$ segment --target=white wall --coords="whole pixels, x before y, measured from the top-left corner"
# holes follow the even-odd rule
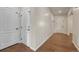
[[[39,8],[31,8],[31,39],[30,43],[31,41],[31,46],[30,47],[35,50],[37,49],[49,38],[53,33],[52,34],[53,30],[52,32],[53,29],[51,29],[52,27],[52,23],[51,16],[50,12],[48,8],[41,7]],[[53,16],[53,15],[52,14],[52,16]],[[53,19],[53,18],[52,17],[52,19]]]
[[[79,51],[79,9],[74,9],[73,12],[73,41],[75,45],[78,49]]]
[[[64,16],[60,15],[56,15],[58,16],[55,16],[55,33],[65,33],[66,35],[67,31],[67,16],[63,15]]]

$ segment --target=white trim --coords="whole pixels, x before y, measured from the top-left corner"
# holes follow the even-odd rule
[[[52,35],[53,34],[50,35],[46,38],[35,48],[33,48],[32,46],[28,46],[34,51],[35,51],[45,43]]]
[[[9,42],[1,46],[0,49],[1,50],[13,45],[19,43],[16,41],[13,41]]]
[[[74,42],[76,41],[72,40],[72,42],[79,52],[79,45],[78,47],[77,43]]]
[[[38,50],[36,49],[31,46],[28,47],[34,51]]]

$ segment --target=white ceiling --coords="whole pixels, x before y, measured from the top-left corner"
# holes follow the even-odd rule
[[[50,7],[51,12],[55,15],[67,15],[68,11],[69,11],[70,7]]]

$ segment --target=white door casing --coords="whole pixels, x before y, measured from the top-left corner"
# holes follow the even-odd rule
[[[21,20],[21,24],[22,28],[21,33],[22,41],[25,45],[29,46],[30,44],[30,26],[31,28],[30,23],[30,19],[31,21],[30,16],[30,11],[31,13],[29,6],[28,8],[24,7],[21,9],[21,16],[22,14]]]
[[[73,20],[73,15],[68,15],[68,23],[67,21],[68,25],[67,23],[68,28],[67,26],[68,30],[68,34],[69,36],[71,32],[72,34],[72,30]]]

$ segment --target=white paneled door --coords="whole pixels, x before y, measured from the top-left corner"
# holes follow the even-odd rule
[[[20,35],[20,18],[19,20],[20,17],[19,12],[19,8],[15,7],[17,8],[13,7],[7,8],[9,7],[2,8],[1,6],[0,11],[0,49],[2,49],[11,45],[15,44],[20,41],[21,36]]]

